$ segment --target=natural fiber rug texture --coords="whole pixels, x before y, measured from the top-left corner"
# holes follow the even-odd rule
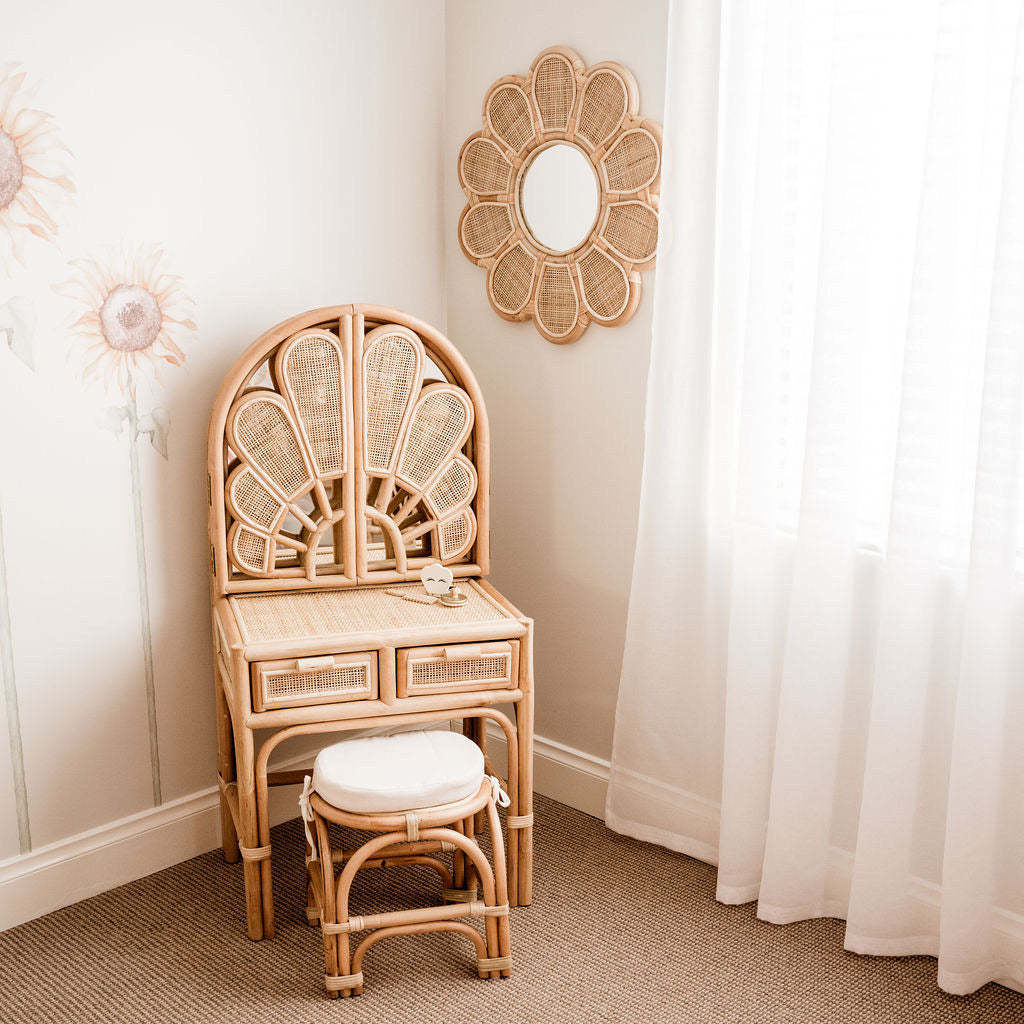
[[[321,933],[305,924],[301,831],[295,821],[274,830],[274,853],[278,931],[275,939],[253,944],[244,935],[242,866],[225,864],[216,851],[0,934],[0,1021],[7,1024],[143,1022],[147,1024],[308,1024],[321,1021],[427,1024],[658,1022],[744,1024],[1024,1023],[1024,996],[992,984],[969,998],[949,997],[935,987],[936,962],[929,958],[867,958],[842,951],[843,923],[826,919],[781,927],[757,921],[752,907],[726,907],[715,902],[713,867],[609,832],[600,821],[548,800],[538,799],[535,904],[512,912],[513,977],[503,980],[478,980],[470,942],[450,932],[388,939],[370,949],[364,962],[365,994],[354,999],[329,1001],[323,990]],[[425,868],[368,870],[360,876],[353,912],[365,913],[431,901],[438,882]]]

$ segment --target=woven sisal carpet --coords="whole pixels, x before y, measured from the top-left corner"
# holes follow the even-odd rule
[[[714,869],[691,859],[612,834],[601,822],[549,800],[539,799],[535,906],[512,912],[513,978],[485,982],[474,977],[469,942],[453,933],[387,939],[366,954],[364,996],[329,1002],[322,989],[322,949],[319,932],[305,925],[300,831],[295,821],[274,830],[278,937],[251,944],[244,935],[241,867],[225,865],[217,851],[0,934],[0,1022],[12,1024],[143,1022],[147,1024],[308,1024],[322,1021],[385,1024],[559,1024],[595,1022],[765,1024],[1024,1023],[1024,996],[993,985],[968,998],[947,997],[935,987],[935,961],[929,958],[882,959],[861,957],[842,951],[843,924],[828,919],[780,928],[756,921],[752,907],[725,907],[714,902]],[[364,873],[353,911],[363,914],[424,899],[437,881],[424,869]]]

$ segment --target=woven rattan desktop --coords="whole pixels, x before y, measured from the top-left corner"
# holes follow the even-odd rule
[[[486,410],[472,371],[451,343],[431,327],[394,309],[358,304],[314,310],[282,323],[253,343],[225,379],[212,412],[208,446],[213,618],[223,849],[228,862],[244,861],[248,931],[253,940],[274,934],[268,786],[299,783],[305,771],[269,772],[268,760],[280,741],[299,735],[456,720],[485,751],[488,721],[502,729],[507,745],[507,784],[512,800],[507,828],[510,901],[523,906],[532,899],[532,768],[533,722],[532,623],[487,583],[489,450]],[[459,607],[420,603],[419,569],[434,561],[450,566],[468,601]],[[512,705],[511,718],[497,706]]]

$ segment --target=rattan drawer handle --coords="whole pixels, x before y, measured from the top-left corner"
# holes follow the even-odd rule
[[[296,660],[296,668],[300,671],[309,671],[323,669],[328,669],[334,667],[334,658],[330,655],[326,656],[304,658]]]
[[[443,647],[443,658],[450,660],[457,660],[479,658],[483,653],[481,645],[470,645],[466,644],[452,647]]]

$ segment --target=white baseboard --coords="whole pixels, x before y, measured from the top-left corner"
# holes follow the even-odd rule
[[[534,737],[534,791],[603,820],[610,767],[609,762],[555,741],[539,736]],[[488,723],[488,756],[496,769],[504,775],[507,766],[505,736],[498,725]]]
[[[0,862],[0,931],[145,876],[219,847],[219,791],[214,786]],[[607,762],[538,736],[535,741],[535,790],[595,816],[602,816],[609,766]],[[274,787],[270,792],[271,821],[274,825],[296,816],[296,799],[293,787]],[[490,757],[497,769],[505,771],[505,747],[503,733],[489,740]],[[311,752],[306,750],[272,766],[278,771],[310,763]]]
[[[214,849],[220,845],[219,787],[214,786],[145,810],[0,862],[0,931],[145,876]],[[296,800],[292,787],[276,787],[270,790],[271,823],[277,824],[296,816]],[[274,770],[285,770],[309,763],[312,755],[306,750],[272,766]]]

